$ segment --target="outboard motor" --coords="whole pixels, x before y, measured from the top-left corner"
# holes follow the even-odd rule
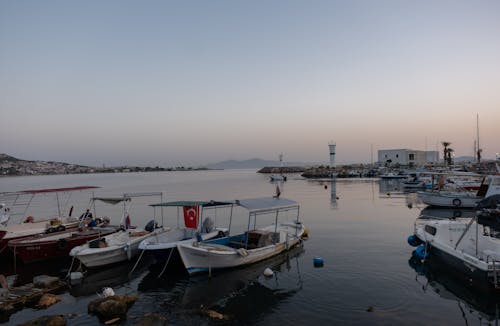
[[[155,230],[157,227],[158,229],[158,225],[155,220],[150,220],[146,225],[144,229],[149,232],[151,232]]]

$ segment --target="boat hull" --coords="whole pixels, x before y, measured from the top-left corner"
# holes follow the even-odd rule
[[[300,238],[304,230],[303,224],[296,224],[296,233],[289,232],[288,235],[280,234],[280,242],[273,244],[253,249],[233,248],[228,245],[222,245],[215,242],[179,244],[177,248],[186,269],[189,274],[194,274],[206,272],[211,273],[212,270],[232,268],[255,263],[270,258],[294,247],[302,240]],[[269,226],[268,231],[274,228]]]
[[[108,229],[77,231],[70,231],[58,232],[50,235],[34,236],[16,240],[9,241],[8,246],[14,252],[15,256],[20,258],[25,263],[30,263],[40,261],[55,259],[67,258],[72,248],[83,244],[91,240],[116,232],[116,229],[112,229]]]
[[[129,260],[130,260],[139,254],[139,244],[148,238],[156,235],[162,231],[158,229],[143,235],[144,231],[126,232],[120,232],[108,235],[104,239],[106,243],[109,243],[109,246],[100,248],[90,248],[88,243],[72,249],[69,255],[76,257],[86,268],[97,268]]]
[[[487,230],[482,225],[478,225],[474,220],[464,219],[455,221],[429,221],[418,225],[415,231],[415,235],[426,245],[431,256],[436,256],[461,273],[482,282],[487,282],[491,285],[495,286],[500,284],[500,240],[486,235]],[[476,235],[480,235],[479,236],[476,242]],[[495,279],[499,280],[496,284]]]
[[[432,206],[446,207],[459,208],[475,208],[479,201],[484,198],[471,195],[460,193],[448,193],[448,194],[436,192],[418,192],[418,196],[423,203]]]

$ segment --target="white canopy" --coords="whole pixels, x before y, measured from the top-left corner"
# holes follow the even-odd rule
[[[245,208],[251,212],[251,213],[269,211],[275,211],[285,209],[296,208],[300,207],[298,203],[292,200],[284,198],[268,197],[261,197],[263,198],[244,199],[235,201],[236,204]]]

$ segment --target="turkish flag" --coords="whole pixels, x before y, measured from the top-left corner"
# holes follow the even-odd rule
[[[183,209],[184,215],[184,219],[186,228],[191,228],[196,229],[198,224],[199,214],[199,206],[184,206]]]

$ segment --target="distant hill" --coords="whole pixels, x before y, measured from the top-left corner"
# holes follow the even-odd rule
[[[0,162],[11,162],[22,161],[14,157],[10,156],[9,155],[0,153]]]
[[[257,158],[246,160],[241,161],[235,160],[228,160],[217,163],[209,164],[205,166],[209,169],[259,169],[267,166],[280,167],[280,161],[265,160]],[[283,162],[283,166],[301,166],[305,163],[289,162]]]

